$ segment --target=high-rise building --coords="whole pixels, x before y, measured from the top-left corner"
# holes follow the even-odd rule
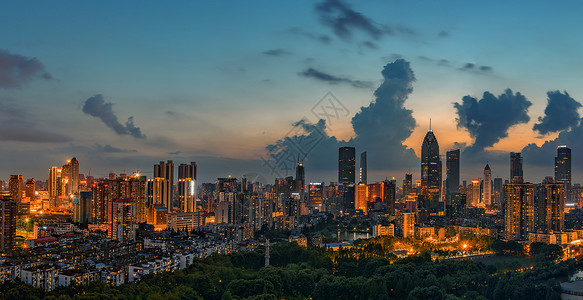
[[[325,185],[326,184],[318,182],[314,182],[309,184],[309,194],[308,199],[310,208],[314,210],[318,210],[320,212],[324,211]]]
[[[91,191],[79,191],[79,197],[75,197],[73,200],[73,221],[80,223],[89,223],[93,220],[91,220],[92,207],[91,209],[92,200]]]
[[[501,178],[494,178],[493,185],[493,198],[492,203],[493,201],[493,206],[497,208],[502,208],[503,206],[503,201],[504,197],[503,192],[503,179]]]
[[[448,194],[455,193],[459,193],[460,177],[460,149],[455,150],[447,151],[446,156],[446,193]]]
[[[339,147],[339,156],[338,161],[339,165],[338,170],[338,184],[355,184],[355,147]]]
[[[492,187],[491,170],[488,164],[484,167],[483,187],[482,202],[486,207],[490,208],[492,205]]]
[[[361,182],[359,184],[355,186],[355,210],[359,210],[363,212],[366,216],[367,213],[368,203],[368,190],[367,185]]]
[[[55,166],[54,166],[49,169],[48,187],[49,199],[53,201],[56,197],[60,195],[59,192],[61,190],[59,186],[60,185],[62,169]]]
[[[382,189],[383,191],[382,196],[382,200],[385,204],[385,206],[388,211],[389,215],[394,216],[395,214],[396,191],[396,185],[393,181],[387,180],[386,180],[382,182]]]
[[[399,237],[406,238],[412,238],[414,237],[415,229],[415,213],[413,212],[402,212],[398,214],[397,221],[397,232],[399,236]]]
[[[472,180],[471,191],[470,195],[471,197],[470,202],[472,207],[483,205],[483,203],[481,197],[481,181],[478,179],[474,179],[476,180]]]
[[[528,232],[534,231],[534,186],[530,183],[515,183],[517,182],[504,185],[505,203],[505,238],[508,240],[526,240],[528,237]]]
[[[23,189],[23,179],[22,175],[10,175],[9,186],[9,191],[11,196],[13,200],[17,202],[21,202],[22,201]]]
[[[10,199],[0,199],[0,252],[6,253],[11,251],[15,249],[16,227],[16,223],[18,206],[17,202]]]
[[[295,191],[299,193],[304,193],[305,191],[305,170],[303,164],[303,162],[299,162],[297,166],[296,167],[296,172],[295,187]]]
[[[135,240],[136,224],[136,206],[134,201],[130,199],[111,199],[108,204],[108,238],[115,239],[121,242],[127,242]]]
[[[36,183],[33,177],[32,179],[27,179],[25,185],[25,197],[29,199],[29,201],[35,201],[36,197],[35,193],[36,187]]]
[[[367,152],[362,152],[360,156],[360,160],[359,179],[361,183],[367,184]]]
[[[511,151],[510,156],[510,182],[516,182],[518,183],[523,182],[523,176],[522,159],[521,154],[520,152],[516,153]]]
[[[189,164],[183,164],[179,165],[178,170],[178,198],[182,212],[196,212],[196,204],[197,186],[196,175],[197,167],[196,162],[192,162]]]
[[[421,159],[421,186],[422,194],[427,194],[429,198],[426,204],[425,208],[434,208],[438,207],[437,204],[441,199],[442,173],[442,163],[439,154],[439,146],[436,138],[431,128],[427,133],[422,144]]]
[[[74,157],[73,158],[67,161],[67,163],[69,166],[68,170],[69,170],[68,190],[70,194],[78,194],[79,190],[79,164],[78,160]]]
[[[555,157],[555,180],[557,183],[561,183],[565,185],[565,193],[567,199],[571,200],[571,149],[566,146],[559,146],[557,149],[557,157]]]
[[[564,231],[564,223],[565,217],[564,213],[565,201],[565,185],[562,183],[554,183],[552,177],[547,177],[542,183],[536,186],[535,203],[536,229],[545,232],[560,231]]]
[[[412,174],[405,174],[405,178],[403,182],[403,196],[405,197],[411,193],[412,191],[413,185],[412,178]]]
[[[153,204],[161,204],[165,206],[169,212],[173,212],[173,197],[174,175],[174,165],[171,159],[166,162],[166,163],[162,161],[158,164],[154,165],[154,181],[153,190],[151,191],[153,200]]]

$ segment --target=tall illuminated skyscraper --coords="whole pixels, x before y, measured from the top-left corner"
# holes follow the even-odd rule
[[[9,186],[9,191],[11,196],[13,200],[17,202],[21,202],[22,201],[23,189],[23,176],[21,175],[10,175]]]
[[[430,197],[431,206],[435,206],[440,199],[442,180],[442,163],[439,154],[439,146],[436,138],[431,128],[427,133],[422,144],[421,159],[421,184],[422,192],[428,194]]]
[[[179,165],[178,170],[178,198],[182,212],[196,212],[196,196],[197,180],[196,182],[197,174],[197,167],[196,162],[192,162],[189,164],[183,164]]]
[[[72,194],[78,194],[79,190],[79,164],[78,160],[74,157],[72,159],[68,161],[69,169],[69,192]]]
[[[460,149],[452,150],[446,153],[446,193],[450,194],[459,192],[460,176]]]
[[[565,185],[565,192],[567,199],[571,200],[571,149],[566,146],[559,146],[557,149],[557,157],[555,157],[555,180],[557,183],[561,183]]]
[[[154,179],[153,189],[147,193],[152,193],[153,204],[161,204],[168,209],[168,213],[173,211],[173,197],[174,175],[174,163],[169,159],[166,163],[162,161],[158,164],[154,165]]]
[[[534,230],[534,186],[530,183],[510,183],[505,185],[504,184],[505,204],[505,231],[504,235],[507,240],[526,240],[529,232]]]
[[[542,184],[537,185],[535,199],[536,229],[544,232],[559,231],[564,231],[564,221],[565,217],[564,213],[565,201],[565,185],[562,183],[554,183],[552,177],[547,177]]]
[[[17,210],[18,204],[10,199],[0,199],[0,252],[6,253],[12,251],[15,247]]]
[[[305,170],[303,164],[303,162],[298,162],[298,164],[296,167],[296,171],[295,188],[296,192],[300,193],[304,193],[305,192],[304,188],[305,184]]]
[[[111,199],[108,204],[108,238],[114,239],[123,242],[127,242],[135,240],[136,224],[136,206],[134,201],[130,199]]]
[[[516,153],[511,151],[510,156],[510,182],[516,182],[518,183],[523,182],[523,176],[522,159],[521,154],[520,152]]]
[[[338,163],[339,161],[338,174],[338,183],[345,184],[355,184],[355,147],[339,147],[339,158]]]
[[[488,164],[487,164],[484,169],[483,188],[482,200],[483,204],[487,207],[491,207],[492,203],[492,187],[491,170]]]
[[[365,184],[367,184],[367,152],[362,152],[360,158],[359,181]]]

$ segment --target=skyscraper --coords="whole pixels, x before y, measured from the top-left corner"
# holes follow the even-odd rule
[[[502,208],[503,206],[504,193],[503,192],[503,179],[501,178],[494,178],[493,191],[494,189],[493,198],[493,205],[497,208]]]
[[[565,185],[565,192],[567,199],[571,200],[571,149],[566,146],[559,146],[557,149],[557,157],[555,157],[555,180],[557,183],[561,183]]]
[[[339,156],[338,160],[339,164],[338,171],[338,181],[340,193],[342,197],[344,211],[349,210],[353,210],[355,207],[355,147],[339,147]]]
[[[360,158],[360,168],[359,172],[360,178],[359,177],[361,183],[367,184],[367,152],[362,152]]]
[[[174,175],[174,163],[169,159],[166,163],[162,161],[158,164],[154,165],[154,183],[152,192],[154,201],[153,204],[161,204],[165,206],[169,212],[173,212],[173,197]]]
[[[565,197],[565,185],[562,183],[554,183],[552,177],[547,177],[542,184],[536,186],[535,203],[536,229],[544,232],[557,231],[564,231],[564,223],[565,215],[564,217]]]
[[[71,194],[77,194],[79,191],[79,164],[78,160],[74,157],[72,159],[68,161],[69,169],[69,189],[68,189]]]
[[[54,166],[49,169],[48,188],[49,198],[50,200],[54,200],[59,194],[60,188],[59,188],[61,176],[61,169],[55,166]]]
[[[534,188],[532,183],[509,183],[504,186],[505,202],[505,238],[508,240],[526,240],[529,232],[534,230]]]
[[[13,201],[10,199],[0,199],[0,252],[6,253],[14,250],[15,246],[16,229],[17,209],[17,202]]]
[[[487,164],[484,169],[483,186],[483,190],[482,201],[485,206],[489,208],[491,207],[492,203],[492,187],[491,170],[488,164]]]
[[[446,182],[446,193],[450,194],[459,192],[460,176],[460,149],[452,150],[446,153],[446,175],[447,173]]]
[[[303,164],[303,162],[299,162],[297,166],[296,167],[296,175],[295,188],[296,192],[300,193],[304,193],[305,192],[304,188],[305,184],[305,170]]]
[[[189,164],[180,164],[178,168],[178,198],[182,213],[183,212],[196,212],[196,192],[197,184],[196,180],[197,174],[197,167],[196,162],[192,162]]]
[[[115,239],[121,242],[126,242],[135,240],[136,222],[136,206],[134,201],[130,199],[111,199],[108,204],[108,217],[109,221],[108,225],[108,238]]]
[[[515,182],[519,183],[523,181],[523,180],[522,157],[520,152],[516,153],[511,151],[510,156],[510,182]]]
[[[427,133],[422,144],[421,159],[421,183],[422,193],[427,193],[430,197],[429,202],[429,206],[435,207],[440,198],[442,182],[442,165],[439,154],[439,146],[436,138],[431,128]]]
[[[409,195],[412,191],[412,174],[405,174],[405,178],[403,182],[403,196],[405,196]]]
[[[339,161],[338,174],[338,183],[345,184],[355,184],[355,147],[339,147],[339,156],[338,163]]]
[[[22,200],[23,188],[23,179],[22,175],[10,175],[9,186],[9,191],[11,196],[13,200],[17,202],[21,202]]]
[[[32,179],[27,179],[25,185],[25,197],[29,199],[29,201],[33,202],[36,198],[35,193],[36,183],[33,177]]]

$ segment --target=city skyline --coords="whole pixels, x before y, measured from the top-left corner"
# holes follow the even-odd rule
[[[0,95],[3,148],[0,154],[5,158],[4,181],[12,174],[43,180],[47,178],[49,168],[75,156],[80,160],[81,173],[104,177],[111,171],[131,173],[138,170],[148,174],[153,163],[163,160],[179,162],[197,161],[202,182],[209,182],[229,174],[237,178],[249,173],[271,182],[275,176],[262,160],[271,154],[265,148],[318,122],[319,114],[312,111],[329,91],[345,109],[338,117],[326,119],[325,139],[305,157],[306,181],[334,181],[336,164],[333,158],[338,144],[356,147],[356,151],[368,153],[368,182],[381,181],[386,177],[402,178],[418,168],[422,140],[431,120],[443,153],[460,147],[461,179],[478,176],[486,163],[492,167],[492,176],[506,178],[508,152],[522,152],[526,181],[536,182],[553,175],[555,148],[563,144],[573,149],[572,182],[581,182],[581,135],[579,109],[583,91],[577,81],[577,54],[582,42],[571,38],[582,32],[576,22],[582,3],[566,2],[560,7],[534,1],[527,6],[500,2],[489,7],[457,2],[442,4],[425,3],[426,10],[395,2],[305,1],[292,4],[194,3],[179,2],[168,5],[131,2],[117,5],[114,14],[107,5],[86,3],[67,6],[65,10],[44,2],[9,3],[0,15],[8,24],[0,30],[6,40],[0,47]],[[395,110],[383,98],[400,75],[406,78]],[[483,116],[492,110],[507,112],[503,122]],[[496,14],[497,22],[473,23],[473,19]],[[16,17],[24,10],[29,17],[24,22]],[[380,128],[395,136],[376,136]],[[379,128],[366,120],[381,120]],[[406,71],[392,75],[391,70]],[[278,16],[285,9],[287,17]]]

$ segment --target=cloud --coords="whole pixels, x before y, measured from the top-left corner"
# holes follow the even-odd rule
[[[480,66],[473,63],[466,63],[461,67],[458,69],[461,71],[468,71],[482,74],[492,72],[493,70],[494,69],[490,66]]]
[[[181,153],[181,151],[175,151],[173,152],[168,152],[168,154],[173,155],[180,155]]]
[[[71,140],[70,138],[61,134],[52,132],[39,128],[34,124],[28,121],[19,118],[19,119],[8,118],[4,120],[0,121],[0,139],[4,141],[17,141],[22,142],[45,143],[54,143],[67,142]]]
[[[281,56],[290,55],[291,53],[291,52],[284,49],[278,48],[279,49],[274,49],[263,51],[262,54],[269,56],[274,56],[278,57]]]
[[[556,150],[558,146],[565,145],[572,149],[572,153],[580,153],[583,149],[583,119],[579,119],[577,125],[573,126],[570,130],[564,130],[559,133],[558,137],[552,140],[545,141],[540,147],[533,143],[526,146],[522,149],[525,164],[539,165],[551,168],[554,164],[553,159],[556,154]],[[578,155],[573,155],[573,166],[577,166],[583,164],[581,157]]]
[[[580,119],[578,110],[582,105],[574,99],[566,92],[562,93],[559,91],[549,91],[547,94],[548,98],[546,107],[544,112],[546,116],[537,118],[539,122],[533,126],[533,130],[538,132],[543,135],[548,133],[557,132],[570,128],[577,125]]]
[[[379,48],[378,47],[375,43],[368,41],[364,41],[366,42],[362,42],[361,44],[366,47],[370,49],[371,49],[375,50]]]
[[[330,44],[332,40],[332,39],[329,35],[323,34],[316,34],[309,32],[297,27],[293,27],[286,31],[288,32],[297,35],[305,37],[321,42],[325,44]]]
[[[123,149],[112,146],[110,144],[106,144],[105,146],[98,144],[95,146],[97,147],[97,151],[101,152],[112,153],[134,153],[138,151],[134,149]]]
[[[34,79],[38,78],[48,80],[53,78],[45,69],[44,65],[36,58],[29,58],[18,54],[14,54],[7,50],[0,49],[0,88],[20,88],[24,84]]]
[[[104,124],[114,130],[117,134],[122,135],[126,135],[128,134],[136,138],[146,138],[146,136],[142,134],[140,128],[136,127],[133,122],[133,117],[129,117],[127,121],[125,126],[120,123],[112,108],[113,104],[111,103],[106,103],[101,95],[97,94],[92,97],[88,98],[85,102],[83,108],[83,112],[92,116],[98,118],[103,121]]]
[[[369,82],[357,80],[353,80],[348,78],[335,76],[312,68],[309,68],[304,71],[299,73],[299,75],[310,78],[313,78],[322,81],[324,81],[330,84],[347,83],[357,88],[370,88],[372,84]]]
[[[435,59],[425,56],[418,56],[417,58],[423,61],[428,62],[435,64],[439,66],[449,67],[450,66],[450,62],[448,60],[444,59]]]
[[[533,104],[520,93],[512,94],[514,93],[508,88],[504,93],[497,97],[489,92],[484,92],[482,99],[478,100],[470,96],[466,96],[462,98],[462,103],[453,103],[454,107],[458,115],[456,119],[458,128],[465,128],[475,140],[473,144],[465,150],[468,152],[478,152],[484,150],[484,148],[489,147],[508,135],[508,129],[514,125],[522,123],[527,123],[530,119],[527,113],[529,107]]]
[[[378,39],[384,34],[391,32],[390,28],[385,28],[382,26],[377,25],[371,20],[362,14],[353,10],[340,0],[325,0],[324,2],[316,5],[316,11],[318,14],[321,22],[332,29],[335,34],[339,37],[346,40],[350,39],[354,32],[352,31],[359,30],[369,35],[374,39]]]
[[[405,101],[413,89],[412,85],[415,80],[414,74],[410,67],[409,62],[399,59],[392,63],[387,64],[382,71],[383,81],[374,93],[375,98],[368,106],[364,106],[353,116],[351,123],[356,135],[348,141],[339,141],[336,137],[327,135],[327,124],[325,120],[321,119],[314,124],[304,120],[292,124],[293,129],[287,136],[266,147],[272,158],[276,170],[282,170],[282,165],[291,164],[296,161],[298,156],[302,159],[306,153],[306,158],[311,168],[323,170],[330,170],[337,167],[337,160],[338,146],[355,146],[358,152],[366,151],[371,160],[377,162],[376,166],[380,169],[400,170],[405,167],[417,166],[418,160],[413,150],[402,144],[411,134],[417,123],[412,115],[412,111],[404,107]]]
[[[443,30],[438,33],[438,37],[443,38],[451,36],[449,35],[451,34],[447,31]]]

